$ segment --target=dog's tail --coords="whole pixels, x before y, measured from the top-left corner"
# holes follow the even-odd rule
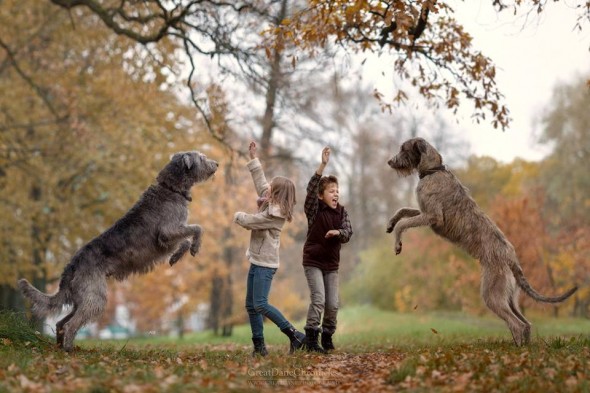
[[[25,279],[20,279],[18,282],[18,286],[22,294],[32,302],[32,313],[37,317],[46,317],[50,315],[55,315],[60,313],[64,304],[66,303],[66,296],[65,291],[61,288],[55,295],[48,295],[40,291],[32,285]]]
[[[557,303],[562,302],[567,299],[571,296],[577,291],[578,287],[574,286],[565,293],[559,296],[553,297],[548,297],[540,294],[535,290],[531,286],[527,280],[520,266],[516,264],[512,264],[511,269],[518,284],[523,290],[526,293],[532,298],[538,301],[546,303]]]

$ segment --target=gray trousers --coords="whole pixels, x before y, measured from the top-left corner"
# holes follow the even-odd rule
[[[305,329],[312,329],[324,332],[328,334],[334,334],[337,323],[337,316],[339,304],[338,293],[338,271],[324,272],[320,269],[315,267],[304,266],[305,274],[310,292],[311,301],[308,309],[307,318]],[[323,314],[323,322],[322,319],[322,312]]]

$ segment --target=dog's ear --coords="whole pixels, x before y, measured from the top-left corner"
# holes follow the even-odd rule
[[[426,153],[427,149],[427,142],[422,139],[417,139],[415,142],[413,147],[415,152],[419,155]]]
[[[192,158],[190,154],[187,153],[183,155],[182,159],[184,164],[187,168],[187,169],[191,169],[194,163]]]

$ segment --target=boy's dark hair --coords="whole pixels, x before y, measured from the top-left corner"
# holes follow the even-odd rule
[[[319,185],[318,194],[322,194],[329,184],[336,183],[334,184],[338,185],[338,181],[337,177],[333,175],[328,175],[330,176],[324,176],[320,178]]]

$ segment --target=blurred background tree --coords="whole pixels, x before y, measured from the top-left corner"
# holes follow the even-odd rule
[[[3,0],[0,13],[0,175],[0,309],[24,310],[25,304],[14,288],[18,277],[29,277],[40,290],[54,291],[63,267],[76,249],[107,228],[132,206],[173,152],[198,149],[222,163],[214,181],[195,187],[190,219],[206,228],[201,255],[112,286],[109,308],[100,326],[111,324],[118,304],[127,305],[139,331],[184,332],[197,308],[208,305],[207,325],[218,334],[230,335],[235,324],[247,322],[243,302],[248,264],[244,255],[250,234],[231,223],[234,211],[255,211],[255,192],[245,165],[248,140],[258,139],[267,176],[285,175],[297,182],[297,215],[282,235],[281,268],[270,299],[292,319],[305,316],[308,292],[301,266],[301,252],[307,229],[302,207],[306,183],[317,166],[323,145],[331,145],[335,156],[327,170],[340,178],[342,202],[350,212],[355,235],[342,252],[342,305],[359,302],[404,312],[415,310],[458,310],[477,313],[486,311],[479,298],[479,263],[425,229],[408,234],[407,248],[413,252],[394,258],[391,238],[383,232],[388,218],[399,206],[414,204],[415,178],[400,179],[384,164],[404,139],[419,135],[431,140],[480,205],[511,239],[532,285],[543,292],[558,292],[574,282],[581,287],[574,301],[554,308],[535,304],[522,296],[525,312],[566,313],[585,317],[589,315],[590,162],[590,100],[586,77],[558,87],[540,123],[539,141],[552,147],[550,155],[538,162],[515,161],[505,164],[488,157],[470,156],[468,143],[435,108],[457,109],[459,105],[471,104],[475,121],[489,121],[503,129],[510,119],[495,83],[494,64],[471,45],[471,37],[453,19],[447,2],[382,2],[270,0],[188,2],[56,0],[26,4],[13,0]],[[384,50],[393,56],[400,89],[390,102],[362,80],[353,58],[357,52],[377,53]],[[512,7],[539,7],[544,1],[494,3],[499,11]],[[588,15],[588,7],[580,7],[580,27]]]

